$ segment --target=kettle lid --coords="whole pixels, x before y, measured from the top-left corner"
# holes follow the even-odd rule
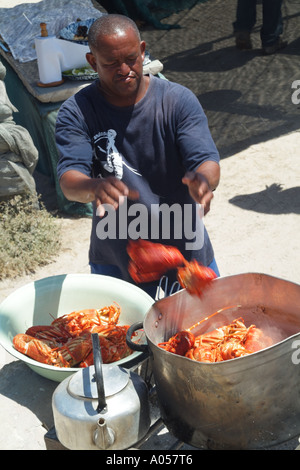
[[[83,368],[71,376],[68,385],[68,392],[73,396],[77,398],[88,399],[98,399],[98,392],[97,383],[95,375],[95,369],[94,365],[89,367]],[[125,388],[129,380],[129,372],[122,367],[111,364],[103,364],[102,367],[105,397],[108,397],[118,393],[124,388]]]

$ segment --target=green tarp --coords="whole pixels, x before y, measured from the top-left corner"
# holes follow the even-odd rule
[[[6,69],[5,83],[8,96],[19,112],[14,113],[14,121],[21,126],[27,129],[38,151],[39,156],[36,169],[41,173],[50,177],[55,188],[59,210],[71,215],[77,215],[92,216],[92,205],[68,201],[64,196],[59,185],[57,177],[56,170],[58,159],[58,154],[55,141],[55,127],[57,114],[61,103],[41,103],[29,93],[17,75],[7,61],[1,58]]]

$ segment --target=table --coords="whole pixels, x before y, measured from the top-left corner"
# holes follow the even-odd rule
[[[57,87],[53,87],[45,88],[37,86],[39,79],[38,69],[36,60],[25,63],[21,63],[14,60],[11,54],[3,52],[0,48],[1,60],[6,69],[5,83],[8,97],[19,112],[14,114],[14,118],[15,122],[28,130],[39,153],[39,157],[36,169],[41,173],[50,177],[51,181],[55,188],[59,210],[68,214],[90,216],[92,215],[92,205],[68,201],[64,196],[61,190],[56,173],[56,166],[58,159],[58,154],[55,139],[55,126],[57,114],[60,107],[64,100],[65,100],[84,87],[91,83],[90,81],[79,82],[67,81],[63,84]]]

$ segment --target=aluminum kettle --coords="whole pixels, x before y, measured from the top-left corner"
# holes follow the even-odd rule
[[[150,427],[150,416],[148,394],[148,388],[144,380],[137,374],[133,372],[112,364],[102,364],[102,360],[98,334],[92,334],[94,361],[94,365],[83,369],[62,381],[53,393],[52,402],[54,421],[57,436],[62,445],[71,450],[121,450],[131,447],[146,435]]]

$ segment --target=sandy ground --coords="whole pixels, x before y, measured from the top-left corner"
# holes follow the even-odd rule
[[[206,112],[212,133],[221,154],[221,181],[206,219],[206,224],[214,246],[216,259],[222,276],[246,272],[261,272],[289,280],[300,284],[300,189],[299,184],[300,132],[299,105],[291,102],[293,80],[300,80],[299,57],[300,3],[289,1],[284,2],[284,16],[285,34],[290,46],[279,54],[269,57],[262,56],[259,50],[259,25],[253,33],[254,50],[247,54],[235,50],[231,24],[234,19],[236,2],[232,0],[226,2],[226,12],[223,1],[213,0],[194,7],[191,11],[177,13],[164,21],[168,23],[179,23],[182,28],[178,30],[162,31],[145,28],[142,33],[153,55],[163,62],[165,75],[171,80],[177,81],[191,88],[199,98]],[[0,301],[17,288],[31,281],[56,274],[89,272],[88,251],[91,220],[86,218],[74,218],[65,216],[56,220],[62,228],[62,249],[53,262],[28,276],[0,282]],[[7,364],[12,359],[2,350],[0,364]],[[11,5],[11,1],[1,0],[0,5]],[[51,198],[55,203],[55,194],[53,189]]]

